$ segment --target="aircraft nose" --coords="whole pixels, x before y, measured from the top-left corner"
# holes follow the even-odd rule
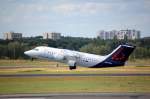
[[[29,55],[29,51],[25,51],[24,53],[25,55]]]

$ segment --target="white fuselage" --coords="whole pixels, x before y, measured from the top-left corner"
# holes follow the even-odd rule
[[[61,49],[49,47],[42,46],[34,48],[34,49],[24,52],[27,55],[31,57],[36,58],[44,59],[57,61],[67,63],[69,66],[70,70],[75,69],[76,69],[77,64],[79,66],[81,66],[95,68],[118,66],[123,66],[128,59],[129,55],[132,53],[135,48],[135,46],[128,45],[124,44],[125,45],[120,45],[109,54],[105,56],[103,56],[92,54],[81,52],[64,49]]]
[[[39,46],[41,47],[36,47],[36,48],[25,52],[25,54],[34,58],[44,59],[57,61],[62,62],[69,64],[72,64],[70,63],[75,62],[77,66],[91,67],[103,61],[107,58],[107,56],[103,56],[97,55],[81,52],[75,51],[64,49],[53,48],[51,47]]]

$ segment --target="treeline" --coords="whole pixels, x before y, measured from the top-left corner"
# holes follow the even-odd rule
[[[57,40],[49,40],[51,39],[45,40],[41,38],[43,37],[39,36],[38,37],[34,37],[33,39],[33,37],[20,39],[21,40],[0,40],[0,59],[24,59],[29,58],[28,56],[24,55],[24,51],[26,51],[38,46],[48,46],[52,47],[68,49],[75,50],[79,50],[79,48],[80,48],[84,45],[89,44],[87,43],[91,42],[91,39],[86,38],[82,38],[76,37],[77,38],[71,37],[62,37],[61,39]]]
[[[131,44],[136,46],[136,48],[132,55],[131,55],[130,59],[141,58],[150,58],[150,38],[146,38],[135,40],[127,40],[129,39],[122,40],[118,40],[114,38],[113,40],[103,40],[99,38],[93,38],[95,39],[89,38],[71,37],[62,37],[61,39],[57,40],[43,40],[41,36],[37,36],[37,37],[24,38],[20,40],[0,40],[0,59],[25,59],[30,58],[25,55],[24,56],[24,51],[31,49],[37,46],[48,46],[52,47],[68,49],[80,51],[85,52],[102,55],[105,55],[109,53],[119,45],[122,44],[127,44],[125,43]]]
[[[121,44],[127,44],[136,46],[136,48],[130,57],[130,59],[150,58],[150,38],[146,38],[135,40],[127,40],[129,39],[121,40],[114,39],[112,40],[102,40],[99,38],[95,39],[93,39],[92,42],[89,43],[80,48],[80,51],[92,53],[94,54],[105,55],[109,53],[115,49],[115,48]]]

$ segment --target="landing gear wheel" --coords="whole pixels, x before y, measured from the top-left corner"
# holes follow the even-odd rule
[[[68,60],[69,69],[71,70],[76,69],[76,61],[72,60],[70,60],[69,62]]]
[[[70,71],[71,70],[76,69],[76,66],[69,66]]]

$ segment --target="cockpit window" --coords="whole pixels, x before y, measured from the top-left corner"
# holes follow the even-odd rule
[[[38,51],[40,50],[36,48],[32,50]]]

